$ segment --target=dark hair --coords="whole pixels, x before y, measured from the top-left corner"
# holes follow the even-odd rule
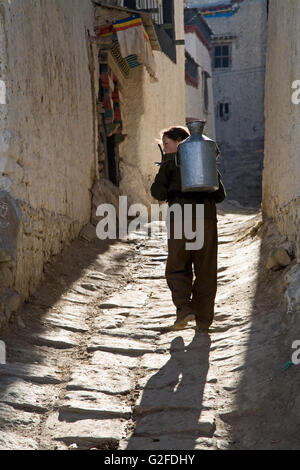
[[[163,131],[162,132],[162,137],[166,136],[167,137],[175,141],[182,141],[189,137],[190,135],[188,131],[183,127],[179,126],[175,126],[177,127],[172,127]]]

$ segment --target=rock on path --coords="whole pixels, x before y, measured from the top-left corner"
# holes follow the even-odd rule
[[[264,411],[275,387],[272,363],[278,359],[278,338],[280,334],[280,316],[267,311],[268,304],[258,299],[257,281],[262,240],[257,236],[250,236],[249,231],[260,219],[260,213],[226,207],[219,212],[219,250],[218,289],[215,320],[209,335],[196,333],[191,327],[179,332],[167,331],[175,317],[170,294],[164,276],[166,253],[166,233],[156,233],[153,238],[141,237],[112,243],[75,241],[54,264],[48,265],[45,281],[19,312],[14,325],[5,336],[8,356],[6,366],[0,366],[0,449],[67,449],[76,443],[77,448],[173,450],[249,448],[263,448],[262,431],[272,418]],[[266,439],[267,448],[277,448],[276,430]],[[265,331],[272,331],[277,333],[268,337]],[[263,364],[266,355],[270,360]]]

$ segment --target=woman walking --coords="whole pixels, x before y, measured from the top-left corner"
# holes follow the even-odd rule
[[[204,246],[200,249],[192,250],[186,249],[186,243],[191,242],[184,235],[178,240],[174,235],[174,218],[170,220],[168,239],[168,257],[166,267],[166,279],[172,295],[172,299],[176,309],[176,318],[173,329],[183,329],[189,321],[195,320],[197,331],[208,331],[214,317],[214,306],[217,288],[217,255],[218,247],[216,203],[222,202],[226,196],[220,174],[218,170],[219,189],[214,192],[200,192],[196,191],[186,192],[181,192],[181,176],[180,169],[176,164],[175,159],[179,143],[189,137],[189,133],[184,127],[176,126],[162,131],[163,155],[159,171],[151,188],[151,193],[154,198],[160,201],[167,201],[170,208],[175,204],[179,204],[184,209],[185,204],[192,205],[193,222],[195,226],[196,208],[197,204],[204,204]]]

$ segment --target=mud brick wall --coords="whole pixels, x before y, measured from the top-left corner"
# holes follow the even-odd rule
[[[1,129],[0,148],[0,238],[0,328],[7,323],[11,314],[21,302],[35,290],[43,275],[43,265],[52,255],[60,252],[66,244],[76,237],[81,229],[90,219],[91,207],[91,192],[97,167],[96,148],[96,138],[90,60],[91,49],[87,36],[87,29],[93,30],[94,10],[91,0],[54,0],[48,1],[12,0],[0,4],[0,125]],[[7,227],[8,215],[11,219]]]
[[[300,214],[300,161],[299,157],[300,139],[299,127],[300,123],[300,104],[293,103],[292,94],[299,98],[299,85],[297,91],[291,87],[294,81],[300,80],[300,39],[299,35],[300,3],[296,0],[283,3],[278,0],[273,0],[269,6],[267,60],[265,94],[265,108],[266,126],[265,149],[263,180],[263,210],[265,214],[275,220],[281,233],[286,235],[293,248],[295,256],[300,262],[300,236],[299,232]]]

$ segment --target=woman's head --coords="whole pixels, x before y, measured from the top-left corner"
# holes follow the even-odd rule
[[[182,126],[175,126],[177,127],[172,127],[165,130],[161,132],[162,137],[163,149],[163,150],[165,154],[177,152],[177,148],[179,143],[189,137],[189,133],[187,129]]]

